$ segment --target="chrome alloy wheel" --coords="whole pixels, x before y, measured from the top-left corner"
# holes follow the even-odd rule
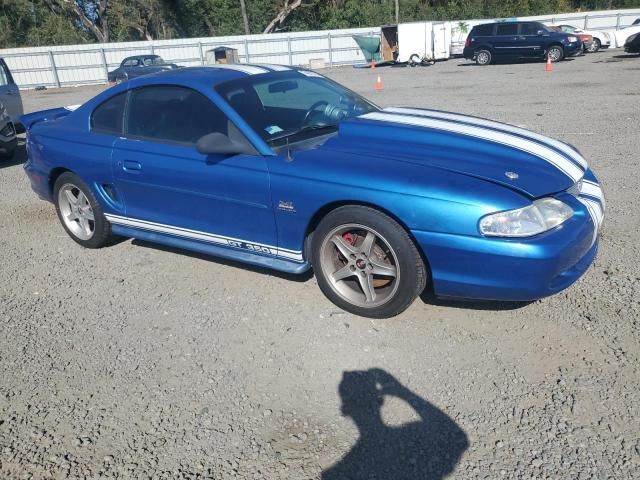
[[[556,62],[560,60],[562,56],[562,50],[558,47],[553,47],[549,48],[548,55],[552,62]]]
[[[93,237],[95,230],[95,219],[93,210],[87,197],[78,187],[70,183],[66,183],[60,189],[58,195],[58,203],[61,215],[65,225],[69,231],[78,238],[82,240],[88,240]]]
[[[358,307],[369,308],[377,307],[384,304],[393,298],[398,288],[400,277],[399,263],[396,254],[384,237],[371,228],[357,224],[347,224],[335,228],[326,236],[322,244],[320,253],[321,267],[332,289],[347,302]]]
[[[490,61],[490,57],[488,53],[484,51],[482,51],[478,53],[477,58],[477,62],[482,65],[487,65]]]

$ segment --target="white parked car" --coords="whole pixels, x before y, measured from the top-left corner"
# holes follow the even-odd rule
[[[574,34],[582,33],[587,34],[592,36],[594,40],[590,47],[586,50],[591,53],[596,52],[602,48],[605,49],[611,47],[611,34],[603,31],[593,30],[584,30],[574,26],[566,24],[556,25],[565,33],[576,33]]]
[[[630,36],[640,32],[640,24],[634,22],[634,24],[623,28],[615,32],[616,47],[623,47],[626,41]]]

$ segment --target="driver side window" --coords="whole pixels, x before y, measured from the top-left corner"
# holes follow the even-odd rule
[[[221,110],[206,97],[197,91],[183,87],[161,85],[140,88],[132,91],[129,102],[126,134],[129,136],[158,142],[188,145],[195,145],[200,138],[210,133],[228,134],[228,119]]]

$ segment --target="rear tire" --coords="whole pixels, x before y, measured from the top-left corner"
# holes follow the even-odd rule
[[[547,56],[550,58],[552,63],[556,63],[560,61],[564,58],[564,50],[562,46],[557,45],[554,45],[550,46],[547,52]]]
[[[481,65],[482,66],[491,64],[492,60],[492,55],[490,51],[486,49],[481,49],[475,52],[475,60],[477,65]]]
[[[95,249],[105,246],[111,238],[111,226],[104,216],[103,210],[93,192],[81,178],[70,172],[65,172],[56,179],[53,190],[53,197],[56,210],[59,220],[70,237],[83,247]]]
[[[594,38],[591,46],[587,51],[590,53],[595,53],[599,51],[601,47],[601,42],[599,39],[595,38]]]
[[[374,318],[387,318],[395,316],[407,309],[424,289],[427,281],[427,270],[420,254],[411,238],[403,227],[386,215],[372,208],[361,206],[345,206],[336,209],[324,217],[313,234],[311,242],[311,259],[319,287],[328,299],[342,309],[360,316]]]

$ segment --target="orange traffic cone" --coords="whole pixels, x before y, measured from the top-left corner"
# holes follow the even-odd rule
[[[545,67],[545,71],[550,72],[553,70],[553,67],[550,56],[548,54],[547,57]]]
[[[384,87],[380,75],[378,75],[377,78],[377,80],[375,84],[375,90],[378,91],[382,91]]]

